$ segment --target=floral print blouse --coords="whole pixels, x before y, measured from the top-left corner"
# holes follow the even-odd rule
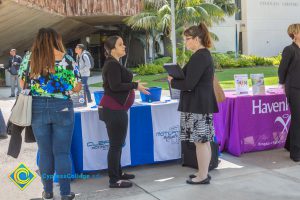
[[[38,77],[32,78],[28,81],[30,89],[32,96],[36,96],[51,97],[58,98],[69,99],[72,93],[72,89],[76,86],[78,82],[81,82],[81,78],[78,67],[77,67],[75,62],[71,56],[65,54],[61,61],[55,61],[55,74],[50,73],[46,76],[40,75]],[[24,58],[20,66],[19,73],[19,78],[25,81],[26,79],[29,80],[29,76],[26,76],[26,72],[28,67],[30,59],[30,52]],[[30,73],[30,65],[29,67],[29,75]]]

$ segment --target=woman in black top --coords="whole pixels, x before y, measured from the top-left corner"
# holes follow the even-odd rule
[[[291,112],[291,122],[286,142],[285,147],[288,150],[290,150],[290,157],[293,161],[298,162],[300,161],[300,77],[300,24],[293,24],[288,27],[288,34],[294,42],[292,44],[284,48],[282,55],[282,59],[279,68],[278,72],[279,78],[279,83],[284,86],[286,95],[288,99],[289,105]]]
[[[118,36],[111,36],[106,41],[104,45],[106,52],[108,56],[106,60],[102,71],[103,81],[104,95],[100,103],[103,108],[103,121],[105,122],[109,139],[108,164],[109,183],[111,188],[122,188],[131,187],[132,183],[127,180],[135,178],[134,174],[126,174],[122,172],[120,160],[121,160],[122,146],[124,145],[127,133],[128,121],[128,116],[127,111],[134,102],[135,95],[134,92],[134,88],[145,94],[149,94],[149,93],[142,83],[136,82],[132,82],[133,74],[127,69],[119,63],[120,58],[125,55],[125,47],[122,38]]]
[[[178,110],[181,111],[181,140],[188,140],[195,143],[198,166],[198,171],[195,175],[190,175],[190,179],[186,181],[189,184],[209,184],[211,178],[208,174],[208,170],[211,157],[211,151],[210,142],[213,141],[214,136],[213,117],[213,113],[218,112],[218,109],[216,99],[213,88],[214,67],[212,58],[209,50],[207,49],[211,47],[211,37],[205,24],[202,23],[198,26],[193,26],[184,31],[184,33],[186,48],[194,52],[189,61],[184,67],[183,71],[185,75],[185,79],[181,80],[177,80],[169,76],[168,79],[171,84],[172,88],[181,90],[179,106]]]

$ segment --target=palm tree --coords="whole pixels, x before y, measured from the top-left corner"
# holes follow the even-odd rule
[[[209,27],[216,23],[224,21],[224,18],[227,14],[228,16],[233,15],[236,10],[235,4],[230,2],[232,0],[216,0],[212,1],[200,0],[175,0],[175,9],[176,31],[179,36],[181,36],[183,31],[186,27],[204,22]],[[167,36],[171,35],[170,34],[171,26],[171,15],[170,0],[142,0],[144,10],[140,13],[134,16],[129,17],[125,19],[125,23],[130,26],[134,30],[145,30],[146,32],[147,44],[152,32],[163,33]],[[212,33],[213,38],[217,40],[217,37]]]
[[[214,3],[220,7],[225,13],[225,15],[230,16],[234,15],[237,11],[238,13],[238,9],[235,3],[231,0],[214,0]]]
[[[187,26],[197,24],[200,22],[205,22],[209,27],[215,22],[222,21],[225,14],[221,7],[213,3],[207,3],[203,0],[175,0],[175,9],[176,28],[179,28],[183,26]],[[140,13],[134,16],[129,17],[124,21],[135,30],[144,30],[149,31],[153,29],[158,30],[166,34],[170,33],[170,27],[171,15],[170,2],[166,0],[142,0],[144,6],[144,10]]]

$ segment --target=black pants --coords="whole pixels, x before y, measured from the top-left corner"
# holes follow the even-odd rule
[[[290,157],[296,159],[300,159],[300,89],[293,88],[289,88],[287,96],[288,96],[288,100],[291,113],[291,122],[286,142],[285,147],[286,149],[290,151]]]
[[[108,159],[108,174],[110,179],[110,183],[114,183],[121,179],[122,170],[121,167],[121,161],[122,147],[125,142],[126,137],[127,133],[128,123],[128,116],[127,111],[123,110],[112,110],[104,107],[103,112],[103,118],[106,125],[107,130],[110,144],[108,154],[107,161]]]

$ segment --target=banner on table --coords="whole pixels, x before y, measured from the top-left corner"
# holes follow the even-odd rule
[[[164,104],[162,105],[155,105],[151,106],[152,123],[153,127],[154,151],[154,161],[163,161],[168,160],[177,159],[181,158],[180,127],[179,125],[180,123],[180,112],[177,112],[178,104]]]
[[[83,171],[107,169],[107,155],[109,148],[109,141],[106,129],[105,123],[99,120],[97,111],[90,112],[82,112],[81,115],[82,134],[83,156]],[[123,147],[122,151],[121,166],[131,165],[130,148],[130,142],[129,140],[130,136],[128,131],[125,143]]]
[[[229,152],[239,156],[242,153],[283,147],[286,139],[291,118],[290,117],[289,108],[286,97],[283,95],[275,95],[253,96],[250,98],[236,98],[234,106],[234,112],[232,116],[230,137],[229,146]]]
[[[253,95],[256,95],[261,94],[259,95],[265,94],[265,89],[264,78],[264,74],[250,74],[250,76],[252,84],[252,89]]]

